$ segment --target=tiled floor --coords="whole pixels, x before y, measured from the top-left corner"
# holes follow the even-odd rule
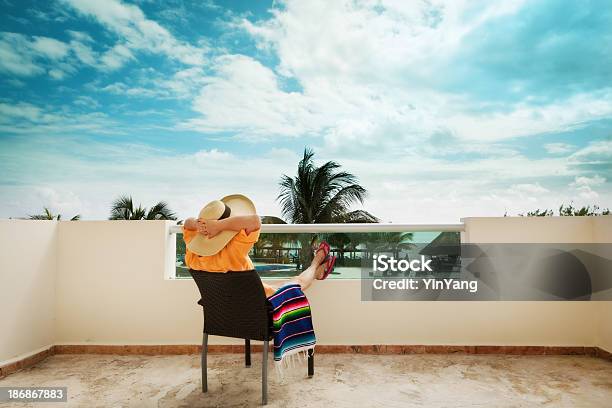
[[[305,366],[294,369],[280,382],[270,361],[269,406],[274,407],[447,407],[528,407],[534,406],[612,407],[612,362],[587,356],[506,356],[484,355],[398,355],[318,354],[316,358],[315,377],[307,379]],[[230,407],[257,406],[260,402],[260,354],[253,354],[253,366],[245,369],[241,354],[210,355],[209,366],[209,393],[201,394],[200,386],[199,355],[158,356],[54,355],[34,367],[0,379],[0,386],[68,386],[69,403],[30,404],[34,407],[50,406],[103,407],[129,406],[134,407]]]

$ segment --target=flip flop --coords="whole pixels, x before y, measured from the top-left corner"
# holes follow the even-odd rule
[[[315,256],[319,250],[323,250],[324,252],[324,260],[327,258],[331,249],[330,245],[325,241],[322,241],[314,252]]]
[[[316,279],[320,280],[325,280],[330,274],[333,271],[337,257],[335,256],[330,256],[328,255],[325,259],[323,263],[325,265],[324,268],[324,273],[322,277]]]

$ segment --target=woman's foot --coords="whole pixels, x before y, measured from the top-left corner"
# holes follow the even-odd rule
[[[315,265],[317,266],[322,264],[329,253],[330,251],[330,247],[328,243],[324,241],[322,241],[316,251],[312,261],[311,265]]]
[[[317,268],[315,274],[315,278],[318,280],[322,280],[324,275],[325,275],[325,268],[323,264],[320,264]]]
[[[327,256],[324,260],[322,264],[317,268],[315,276],[317,280],[322,280],[326,279],[333,270],[335,265],[336,260],[336,256]],[[319,271],[322,270],[322,272]]]
[[[314,258],[313,256],[312,263],[315,265],[320,265],[325,259],[331,250],[331,248],[327,242],[323,241],[321,241],[321,242],[315,251]]]

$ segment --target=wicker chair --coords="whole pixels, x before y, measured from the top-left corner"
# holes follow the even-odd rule
[[[199,289],[202,298],[198,303],[203,307],[204,319],[203,339],[201,359],[202,373],[202,392],[207,392],[207,360],[208,334],[213,335],[245,339],[245,367],[251,367],[250,340],[263,341],[262,384],[262,405],[267,404],[267,374],[269,342],[272,338],[272,330],[271,307],[266,297],[265,292],[258,274],[254,271],[227,273],[215,273],[189,270]],[[309,351],[308,362],[308,376],[312,377],[314,373],[314,354]]]

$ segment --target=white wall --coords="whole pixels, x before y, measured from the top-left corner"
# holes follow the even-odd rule
[[[602,348],[611,353],[612,353],[612,301],[608,302],[600,302],[600,319],[597,344]],[[612,243],[612,216],[607,216],[603,217],[597,217],[593,219],[593,232],[594,242],[608,243]]]
[[[465,231],[462,235],[462,242],[481,243],[577,243],[599,242],[594,240],[593,217],[472,217],[463,219],[465,226]],[[597,217],[599,218],[612,219],[611,217]]]
[[[163,277],[168,264],[167,223],[159,221],[86,221],[57,223],[5,221],[0,223],[0,243],[3,250],[0,303],[3,320],[10,322],[11,332],[1,338],[0,361],[53,342],[57,344],[199,344],[201,337],[202,317],[197,288],[191,280],[168,280]],[[407,344],[603,346],[612,350],[612,313],[607,302],[361,302],[359,280],[331,280],[317,283],[308,291],[314,312],[314,322],[320,344]],[[518,219],[514,218],[466,219],[465,239],[475,242],[510,242],[545,242],[564,241],[587,242],[595,237],[605,237],[609,230],[603,225],[597,232],[590,218]],[[232,342],[228,339],[212,338],[212,343]],[[18,271],[19,279],[12,279],[11,270]],[[30,251],[31,243],[40,250]],[[52,323],[55,308],[56,323]]]
[[[612,243],[612,215],[609,216],[591,217],[593,225],[593,242],[606,243]]]
[[[7,363],[52,345],[55,339],[55,285],[57,254],[57,222],[50,221],[0,220],[0,364]]]
[[[607,351],[612,353],[612,302],[600,302],[600,310],[599,314],[600,318],[599,323],[599,329],[597,335],[597,342],[598,346]]]
[[[332,281],[319,283],[308,293],[313,309],[315,326],[320,344],[419,344],[442,345],[519,345],[586,346],[593,345],[596,317],[593,313],[594,305],[590,302],[575,303],[561,302],[442,302],[438,301],[360,302],[360,281]]]
[[[58,343],[130,344],[195,343],[200,342],[201,314],[197,305],[198,293],[193,282],[181,280],[172,281],[164,280],[164,223],[149,222],[137,223],[82,222],[61,225],[60,256],[62,264],[58,282]],[[594,344],[598,317],[595,302],[360,302],[360,281],[329,281],[317,283],[308,291],[315,315],[314,319],[320,344],[460,344],[589,346]],[[481,242],[500,242],[501,229],[508,230],[509,242],[517,242],[528,237],[546,242],[565,236],[590,238],[592,231],[588,220],[564,219],[570,222],[564,227],[563,220],[555,219],[544,226],[537,219],[535,227],[526,218],[466,219],[468,234]],[[86,250],[69,255],[70,248],[81,246],[84,235],[89,237]],[[213,339],[213,342],[231,342],[227,339]]]
[[[597,217],[522,217],[468,218],[464,219],[466,230],[461,239],[465,242],[484,243],[515,243],[519,242],[538,243],[612,243],[612,216],[601,216]],[[593,336],[592,345],[597,345],[612,353],[612,301],[602,301],[598,302],[511,302],[518,310],[529,303],[528,313],[534,318],[541,320],[544,327],[550,327],[551,323],[564,325],[568,331],[582,332],[575,335],[589,334]],[[562,312],[569,316],[556,315],[562,311],[557,309],[557,305],[567,308]],[[582,321],[578,321],[580,315],[584,316]],[[554,320],[547,321],[547,315]],[[551,311],[551,304],[555,305]]]
[[[199,300],[197,288],[192,281],[174,281],[165,279],[167,224],[162,221],[81,221],[77,223],[62,223],[60,230],[59,256],[61,260],[57,284],[57,309],[58,319],[56,343],[61,344],[175,344],[198,343],[202,327],[201,308],[195,303]]]

